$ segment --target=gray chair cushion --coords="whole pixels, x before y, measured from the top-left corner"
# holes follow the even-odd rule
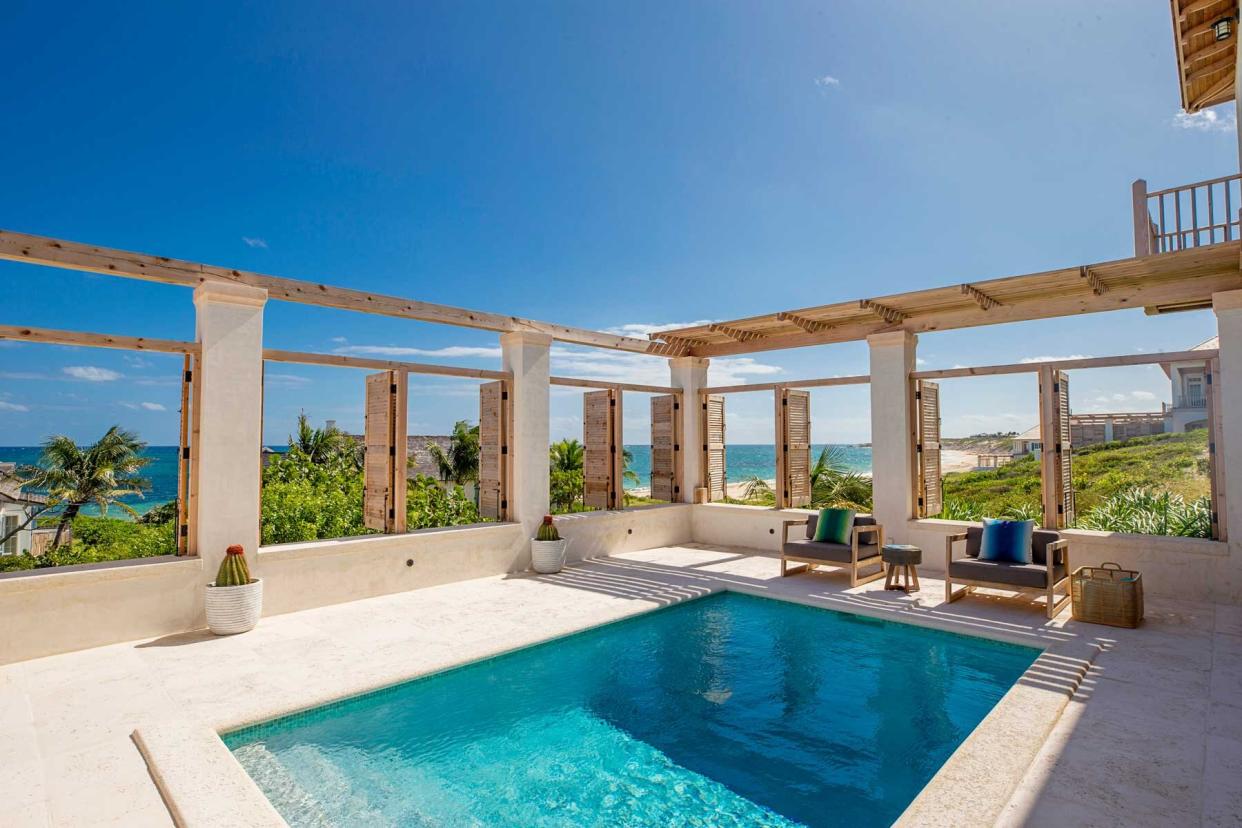
[[[817,560],[831,563],[846,564],[850,563],[852,559],[852,550],[850,545],[805,540],[784,543],[782,553],[787,556]],[[859,554],[860,561],[872,558],[879,560],[880,551],[875,545],[865,548],[860,545]]]
[[[806,536],[807,540],[813,539],[817,525],[818,519],[818,513],[810,515],[807,519],[806,528]],[[856,515],[854,521],[854,527],[861,526],[876,525],[876,521],[874,517],[870,515]],[[877,539],[877,533],[870,532],[860,536],[860,547],[865,546],[875,546]]]
[[[951,578],[985,582],[1022,588],[1047,589],[1047,570],[1046,565],[983,561],[968,558],[955,560],[951,563],[949,573]],[[1054,570],[1054,582],[1059,582],[1066,574],[1064,565],[1055,565]]]
[[[1046,549],[1047,545],[1060,539],[1059,534],[1055,531],[1036,529],[1032,535],[1032,563],[1041,567],[1046,567],[1047,560]],[[966,546],[965,553],[969,558],[977,558],[980,552],[983,530],[983,526],[969,526],[967,530]],[[1055,564],[1059,566],[1064,565],[1064,550],[1056,550],[1055,555]]]

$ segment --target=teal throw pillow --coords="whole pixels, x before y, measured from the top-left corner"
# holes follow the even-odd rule
[[[820,510],[813,540],[819,542],[828,542],[842,544],[850,544],[855,515],[854,510],[839,508],[826,508]]]
[[[1031,564],[1031,544],[1035,520],[1016,521],[1000,519],[983,518],[984,526],[978,560],[985,561],[1024,564]]]

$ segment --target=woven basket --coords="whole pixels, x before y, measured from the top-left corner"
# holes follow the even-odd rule
[[[1142,620],[1144,612],[1142,575],[1137,571],[1123,569],[1117,563],[1104,563],[1098,567],[1080,567],[1073,572],[1070,579],[1070,589],[1072,597],[1072,616],[1074,620],[1106,625],[1131,628],[1137,627]]]
[[[213,585],[207,586],[205,604],[207,622],[211,632],[218,635],[229,635],[245,632],[256,626],[261,615],[262,605],[262,579],[254,579],[249,584],[233,586],[217,587]]]

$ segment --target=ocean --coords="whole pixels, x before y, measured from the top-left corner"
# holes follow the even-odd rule
[[[126,496],[120,499],[141,514],[163,503],[175,500],[177,491],[177,446],[150,446],[143,453],[153,461],[141,473],[151,482],[151,489],[142,496]],[[775,450],[772,444],[728,444],[726,448],[726,469],[728,482],[738,482],[755,476],[772,480],[775,476]],[[639,483],[626,482],[626,489],[645,487],[650,485],[650,446],[646,444],[632,444],[626,446],[633,458],[630,468],[638,475]],[[871,447],[843,444],[839,446],[851,471],[867,473],[871,471]],[[20,465],[35,465],[42,450],[36,447],[0,447],[0,462],[14,462]],[[83,509],[83,514],[98,514],[98,507],[88,506]],[[818,444],[812,447],[812,462],[824,446]],[[123,518],[125,514],[119,510],[111,510],[110,515]]]

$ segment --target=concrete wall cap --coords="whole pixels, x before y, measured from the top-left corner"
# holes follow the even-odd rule
[[[872,346],[900,346],[911,345],[917,343],[917,336],[911,332],[906,330],[896,330],[892,331],[885,331],[867,335],[867,343]]]
[[[268,299],[268,290],[229,282],[217,281],[209,281],[201,284],[194,290],[194,301],[196,305],[205,302],[215,302],[262,307]]]
[[[1238,310],[1242,309],[1242,290],[1231,291],[1214,293],[1212,296],[1213,310],[1217,312],[1224,310]]]
[[[500,334],[500,339],[502,344],[519,344],[542,345],[549,346],[553,340],[553,335],[535,331],[513,331]]]

